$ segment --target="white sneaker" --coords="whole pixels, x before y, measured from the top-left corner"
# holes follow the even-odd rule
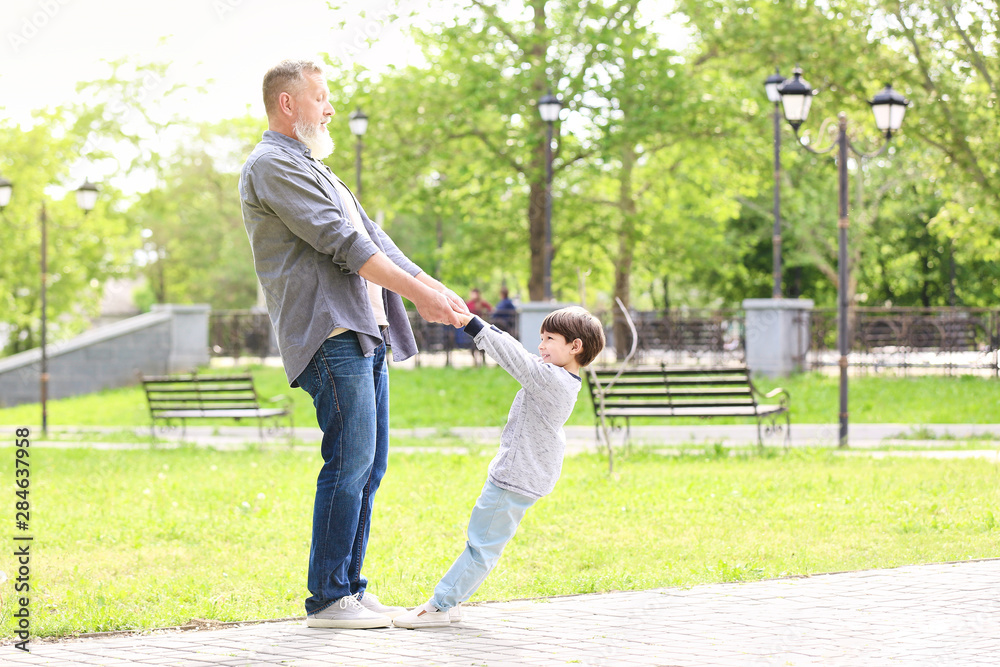
[[[408,611],[405,607],[384,605],[377,598],[374,594],[366,590],[362,595],[360,599],[360,604],[370,611],[387,616],[391,619],[396,617]]]
[[[391,626],[392,620],[388,616],[371,611],[361,604],[356,595],[342,597],[323,610],[307,616],[306,627],[323,628],[356,629],[368,629]]]
[[[452,623],[462,622],[462,617],[461,602],[454,607],[449,610],[451,624]]]
[[[450,625],[451,621],[451,615],[450,610],[440,610],[427,602],[393,619],[393,626],[410,629],[437,627],[446,627]]]

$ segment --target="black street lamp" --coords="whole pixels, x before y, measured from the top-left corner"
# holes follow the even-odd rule
[[[793,128],[797,142],[808,151],[815,154],[826,154],[837,148],[838,178],[839,184],[838,255],[838,336],[840,383],[839,446],[845,448],[848,444],[848,358],[850,350],[848,324],[848,296],[849,268],[847,247],[849,222],[848,211],[848,177],[847,164],[849,151],[862,158],[874,158],[885,151],[894,132],[899,130],[909,102],[888,85],[870,101],[877,128],[884,133],[885,140],[877,151],[869,153],[859,150],[850,140],[847,133],[847,116],[842,111],[838,116],[838,135],[833,144],[823,149],[815,149],[801,141],[798,135],[798,129],[807,118],[812,96],[816,93],[801,77],[802,69],[796,68],[792,79],[787,80],[779,86],[785,117]]]
[[[351,132],[357,137],[356,150],[356,196],[360,201],[362,194],[362,181],[361,177],[362,167],[362,149],[363,145],[362,138],[367,129],[368,123],[368,118],[360,108],[350,114],[348,123]]]
[[[4,209],[9,204],[12,194],[13,184],[7,179],[1,176],[0,177],[0,210]]]
[[[90,212],[95,207],[99,190],[98,186],[85,179],[84,183],[76,190],[76,199],[78,206],[85,214]]]
[[[39,218],[41,233],[40,263],[41,275],[41,306],[40,339],[41,363],[40,373],[41,425],[43,435],[47,435],[47,403],[49,375],[48,370],[47,341],[47,285],[48,281],[47,258],[47,229],[48,217],[44,201],[41,207]],[[96,203],[99,188],[94,184],[86,180],[76,191],[76,198],[78,206],[87,214],[93,209]],[[12,192],[12,183],[4,178],[0,178],[0,210],[9,204]]]
[[[553,157],[552,152],[553,130],[554,122],[558,120],[562,104],[561,100],[550,92],[538,99],[538,108],[541,118],[547,125],[547,130],[545,147],[546,165],[546,195],[545,228],[546,237],[544,259],[544,298],[548,301],[552,301],[552,259],[553,253],[551,216],[552,218],[552,201]]]
[[[769,101],[774,104],[773,117],[774,182],[774,192],[773,215],[774,219],[773,236],[773,283],[772,298],[778,299],[782,297],[782,247],[780,205],[780,144],[781,114],[780,109],[781,95],[777,90],[785,79],[776,68],[776,73],[767,78],[765,82],[765,91]]]

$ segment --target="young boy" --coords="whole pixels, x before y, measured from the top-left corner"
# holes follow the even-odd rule
[[[552,491],[560,474],[565,447],[564,425],[572,411],[581,387],[580,369],[592,362],[606,344],[603,329],[598,319],[579,306],[556,310],[546,317],[541,327],[540,357],[531,354],[514,338],[474,316],[464,316],[465,329],[477,345],[523,386],[516,394],[501,436],[499,450],[489,466],[488,478],[472,512],[468,528],[466,547],[435,588],[434,594],[428,602],[394,618],[394,626],[413,629],[445,626],[460,618],[458,605],[471,597],[497,563],[505,546],[513,536],[527,509],[539,499]]]

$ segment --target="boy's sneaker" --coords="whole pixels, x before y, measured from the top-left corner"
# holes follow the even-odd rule
[[[368,629],[391,626],[392,620],[388,616],[371,611],[360,603],[356,595],[342,597],[325,609],[315,613],[307,615],[306,627],[323,628],[356,629]]]
[[[405,607],[384,605],[379,601],[375,595],[368,591],[365,591],[360,598],[360,604],[370,611],[387,616],[391,619],[396,617],[408,611]]]
[[[451,614],[450,610],[439,610],[428,602],[427,602],[393,619],[393,625],[397,627],[412,629],[438,627],[448,627],[451,623]]]
[[[452,623],[462,622],[462,617],[461,602],[454,607],[449,610],[451,624]]]

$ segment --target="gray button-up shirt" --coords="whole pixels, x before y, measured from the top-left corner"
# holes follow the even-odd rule
[[[399,250],[390,237],[357,206],[369,237],[353,227],[348,216],[346,206],[327,174],[323,173],[324,166],[314,161],[304,143],[280,133],[267,130],[242,168],[239,186],[244,222],[253,252],[255,269],[263,291],[287,377],[292,386],[331,332],[338,326],[356,331],[365,355],[370,356],[383,339],[375,320],[365,284],[358,271],[379,249],[411,276],[422,271]],[[384,334],[396,360],[408,359],[418,351],[402,300],[396,293],[382,289],[389,326]]]

